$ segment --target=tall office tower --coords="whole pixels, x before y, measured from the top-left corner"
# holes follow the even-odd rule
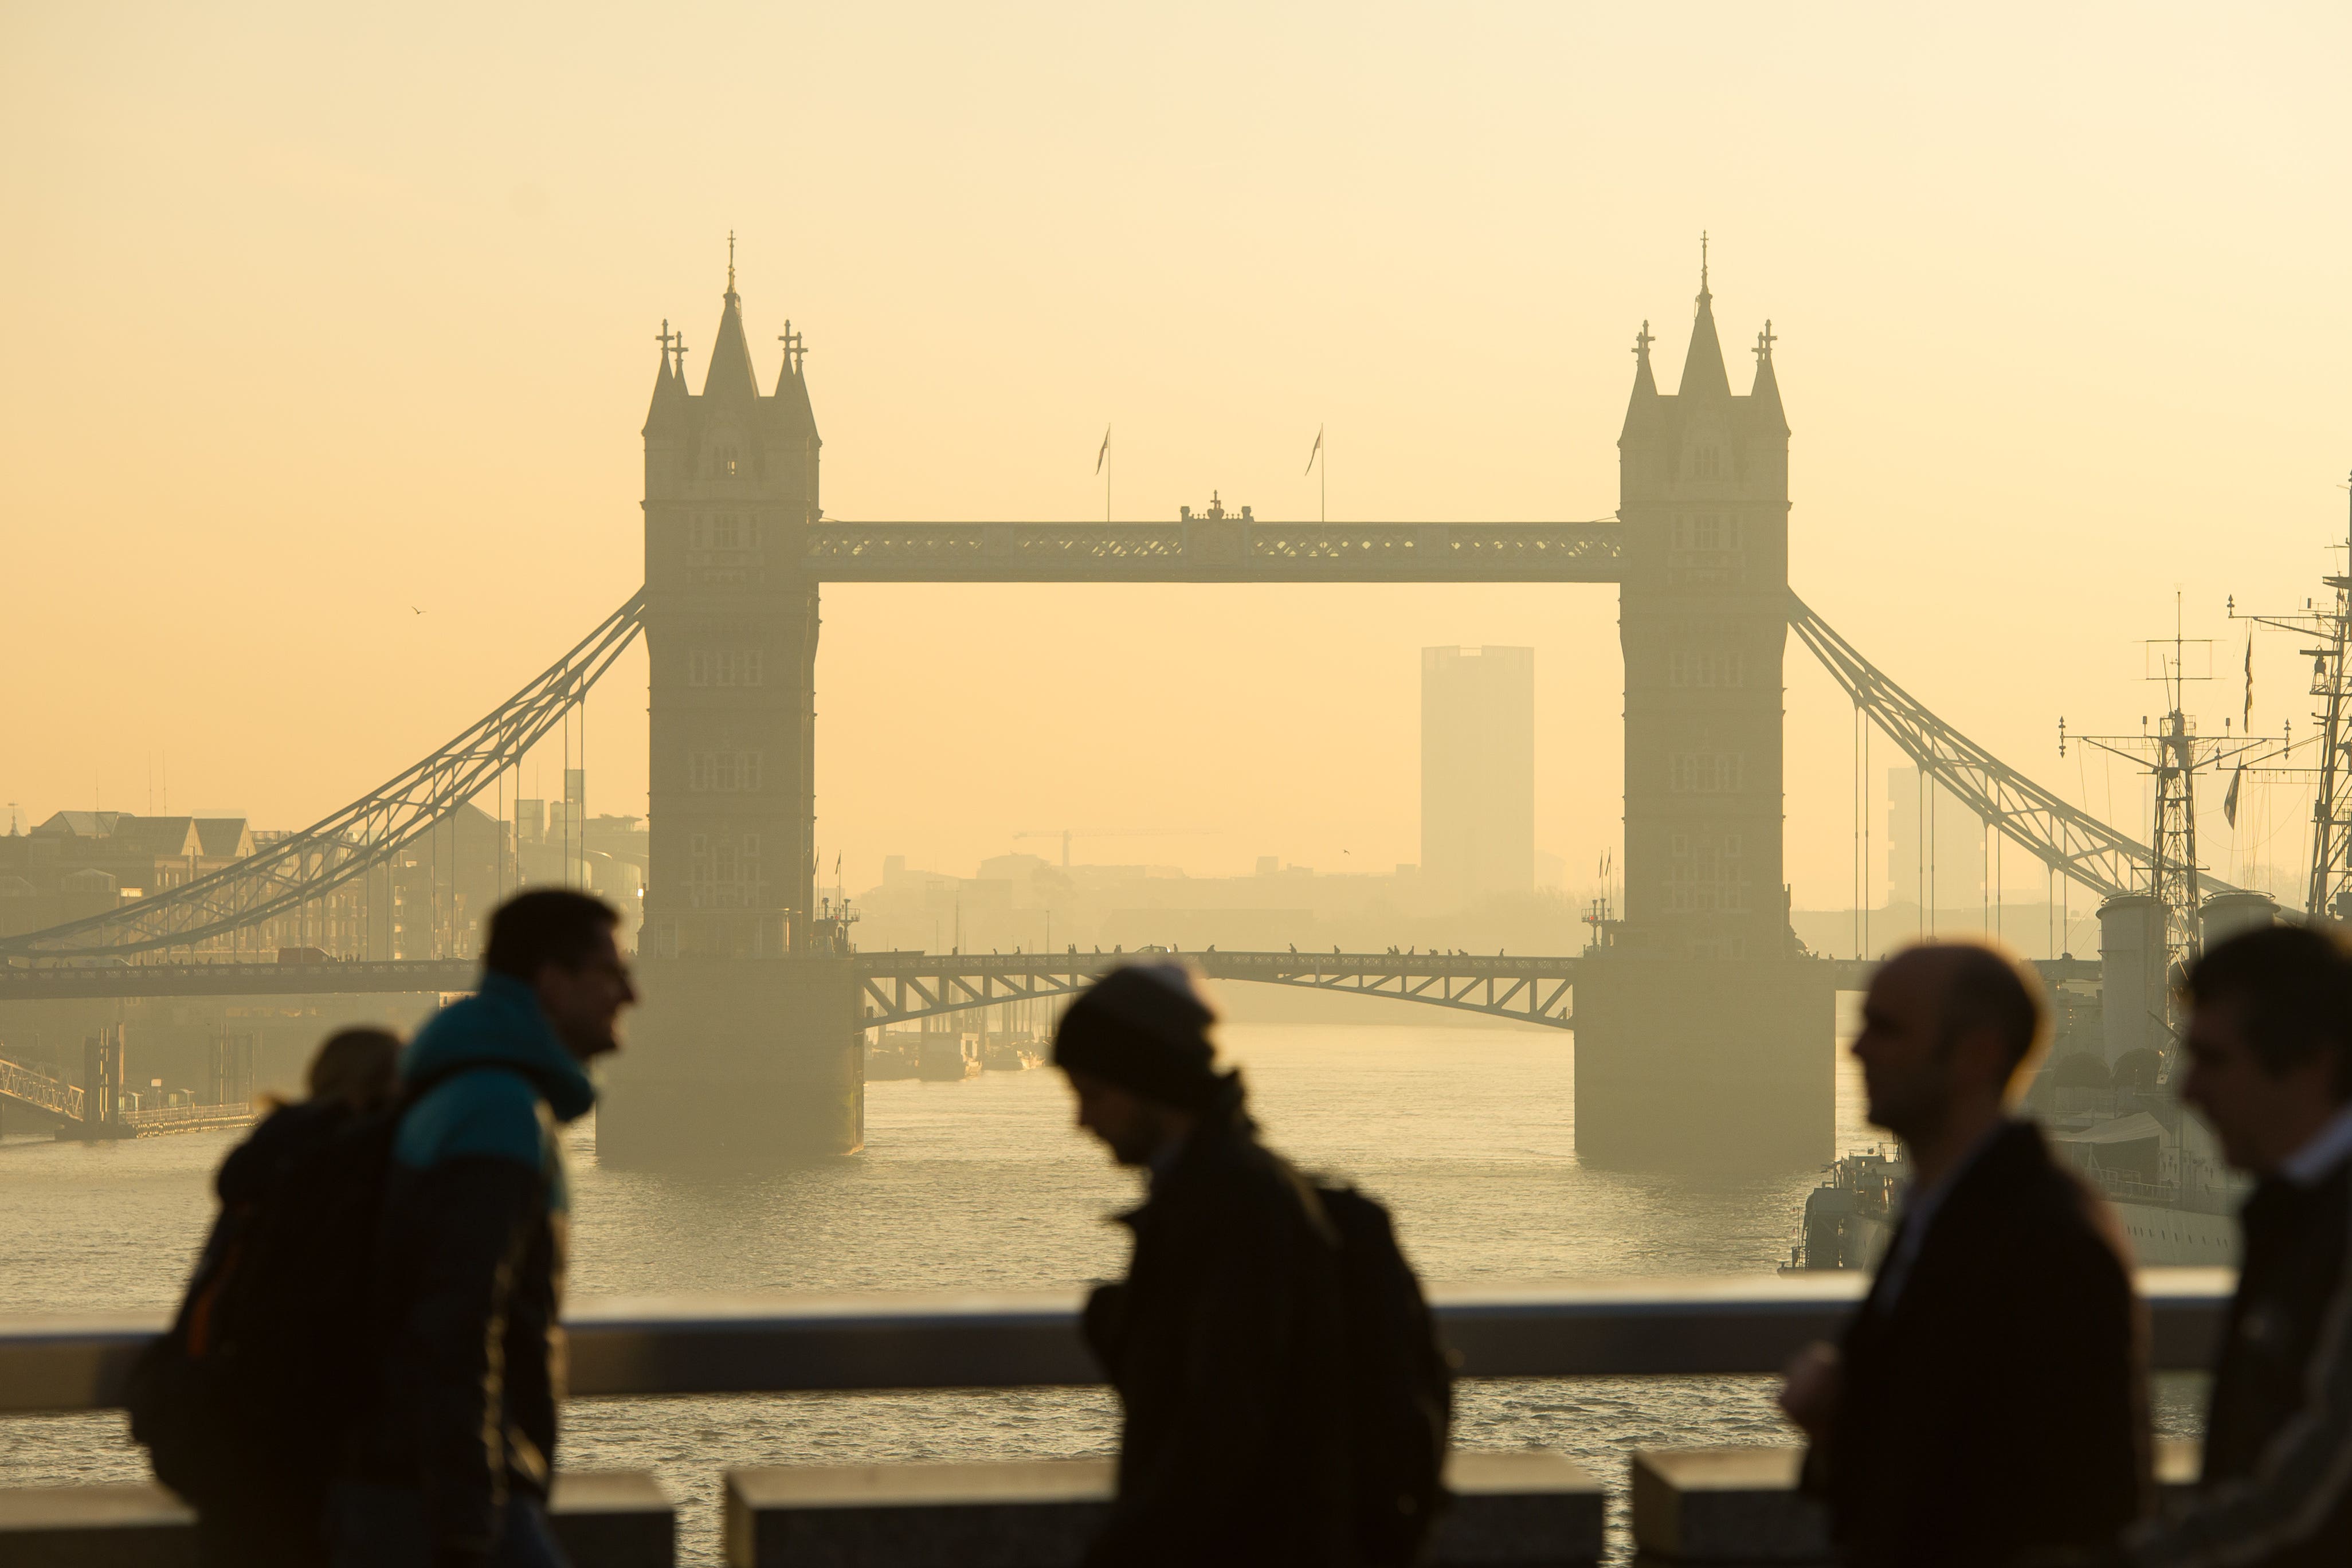
[[[1896,767],[1886,771],[1887,804],[1885,828],[1886,878],[1884,886],[1888,905],[1902,904],[1948,910],[1977,911],[1985,892],[1986,851],[1982,818],[1940,785],[1932,784],[1923,793],[1917,767]]]
[[[1422,756],[1421,859],[1423,888],[1436,908],[1466,910],[1493,896],[1529,893],[1534,882],[1534,714],[1532,647],[1487,647],[1483,648],[1430,647],[1422,649]]]

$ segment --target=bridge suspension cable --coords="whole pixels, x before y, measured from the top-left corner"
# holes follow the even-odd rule
[[[1791,592],[1789,601],[1789,625],[1860,709],[1913,760],[1923,774],[1979,815],[1989,826],[2021,846],[2053,871],[2104,897],[2147,892],[2153,851],[2010,767],[1939,718],[1871,663]],[[2238,890],[2208,876],[2200,879],[2208,892]]]
[[[381,863],[484,790],[507,767],[518,762],[574,708],[641,630],[644,593],[642,588],[578,644],[484,717],[389,781],[313,826],[189,882],[98,915],[0,940],[0,959],[121,955],[195,945],[299,908]]]

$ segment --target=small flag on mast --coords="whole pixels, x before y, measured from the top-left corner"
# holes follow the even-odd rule
[[[2244,766],[2241,763],[2234,772],[2223,803],[2223,812],[2227,824],[2234,830],[2239,806],[2241,787],[2244,773]]]
[[[1318,426],[1318,431],[1311,448],[1308,462],[1301,473],[1311,472],[1323,447],[1324,428]]]
[[[1110,426],[1107,424],[1106,430],[1098,453],[1096,473],[1099,475],[1107,459],[1108,447],[1110,443]]]
[[[2242,727],[2251,731],[2252,680],[2252,643],[2250,631],[2248,635],[2244,658],[2244,691]]]

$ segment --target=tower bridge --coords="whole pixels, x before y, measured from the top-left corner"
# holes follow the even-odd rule
[[[1624,908],[1584,957],[1450,960],[1388,955],[1196,954],[1212,974],[1498,1013],[1576,1031],[1579,1155],[1596,1164],[1807,1166],[1832,1155],[1833,996],[1842,968],[1807,955],[1792,935],[1782,862],[1782,658],[1791,626],[1875,724],[1998,831],[2101,897],[2130,892],[2147,848],[2058,799],[1948,726],[1837,636],[1788,589],[1788,439],[1769,322],[1756,336],[1750,389],[1732,393],[1704,268],[1677,391],[1659,391],[1644,322],[1620,446],[1620,500],[1612,519],[1551,522],[1275,522],[1216,509],[1171,522],[843,522],[819,508],[819,437],[799,337],[791,333],[771,392],[760,387],[731,268],[702,390],[688,390],[681,344],[666,332],[644,431],[645,584],[620,610],[500,708],[362,801],[236,865],[121,909],[0,942],[0,996],[66,994],[39,987],[236,984],[179,964],[179,977],[40,967],[56,959],[187,952],[362,874],[479,792],[562,716],[640,631],[649,653],[649,871],[638,963],[646,1001],[599,1117],[600,1153],[617,1163],[792,1159],[852,1151],[863,1142],[862,1032],[875,1023],[1069,991],[1111,960],[1090,955],[856,954],[815,899],[814,703],[820,595],[824,583],[1559,583],[1616,585],[1624,668]]]

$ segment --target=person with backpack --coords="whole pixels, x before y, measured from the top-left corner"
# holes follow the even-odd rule
[[[322,1568],[327,1560],[322,1516],[337,1447],[321,1426],[337,1389],[356,1394],[341,1333],[323,1328],[361,1301],[377,1190],[369,1172],[380,1163],[402,1042],[382,1028],[341,1029],[324,1042],[308,1068],[306,1100],[269,1103],[269,1114],[225,1160],[215,1183],[221,1206],[172,1329],[149,1346],[134,1371],[129,1400],[134,1437],[149,1447],[156,1474],[197,1510],[196,1556],[203,1568]]]
[[[369,1327],[372,1385],[328,1512],[336,1568],[447,1568],[491,1564],[541,1568],[562,1563],[543,1510],[555,1456],[562,1349],[559,1312],[568,1202],[559,1130],[588,1110],[595,1100],[586,1065],[616,1047],[614,1024],[636,994],[614,941],[618,914],[601,900],[567,889],[533,889],[509,900],[492,914],[478,992],[435,1015],[419,1031],[401,1061],[405,1105],[392,1139],[373,1257]]]
[[[1117,1497],[1109,1521],[1085,1560],[1090,1568],[1206,1564],[1329,1568],[1410,1563],[1420,1554],[1439,1506],[1450,1405],[1449,1374],[1419,1290],[1380,1206],[1349,1188],[1318,1185],[1257,1141],[1238,1071],[1216,1071],[1208,1031],[1215,1016],[1182,967],[1160,963],[1112,969],[1071,1005],[1055,1029],[1054,1054],[1077,1097],[1076,1121],[1124,1164],[1148,1172],[1148,1201],[1119,1219],[1134,1233],[1128,1279],[1095,1290],[1084,1310],[1084,1334],[1123,1403]]]

